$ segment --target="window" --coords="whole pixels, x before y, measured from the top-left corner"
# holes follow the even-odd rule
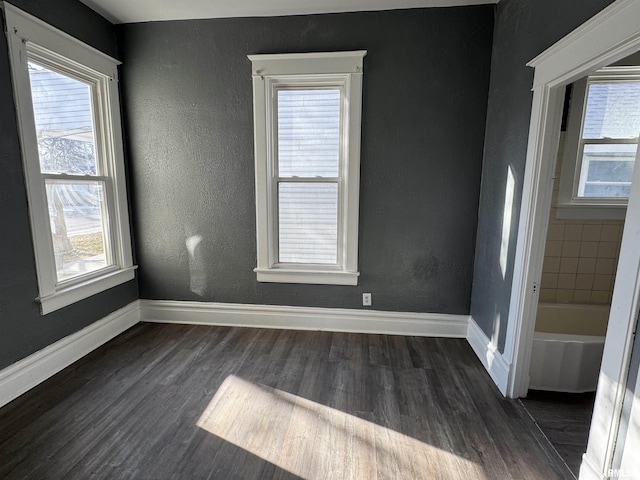
[[[566,218],[623,218],[630,188],[640,129],[640,67],[606,67],[581,81],[575,83],[564,149],[558,207]]]
[[[134,278],[129,229],[117,82],[117,62],[33,17],[5,3],[5,12],[28,198],[39,287],[39,300],[43,315]]]
[[[358,275],[357,270],[360,134],[362,92],[362,64],[366,51],[349,52],[267,55],[250,55],[253,74],[256,180],[257,236],[257,280],[263,282],[357,285]]]

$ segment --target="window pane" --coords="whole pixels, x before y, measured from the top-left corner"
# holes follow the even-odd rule
[[[340,105],[341,93],[339,89],[311,89],[309,90],[278,90],[277,102],[278,120],[278,168],[280,177],[313,177],[317,176],[330,177],[337,177],[339,168],[340,132]]]
[[[337,264],[337,216],[338,188],[336,183],[314,183],[280,182],[279,187],[279,261],[283,263],[300,263]]]
[[[60,173],[86,175],[95,175],[97,172],[90,86],[84,83],[51,70],[33,61],[28,63],[41,169],[42,173]]]
[[[591,83],[589,87],[583,132],[583,139],[622,138],[637,138],[640,131],[640,82],[621,83]]]
[[[586,197],[628,197],[630,189],[637,146],[636,144],[586,144],[584,148],[583,160],[582,164],[583,172],[581,179],[582,184],[579,189],[579,196]]]
[[[58,282],[65,280],[103,268],[111,264],[105,243],[104,187],[102,182],[69,182],[46,180],[46,189]]]

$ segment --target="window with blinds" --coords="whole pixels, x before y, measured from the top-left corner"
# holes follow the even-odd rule
[[[277,89],[277,155],[278,213],[278,259],[280,263],[336,264],[338,260],[338,203],[340,174],[341,90],[334,88]]]
[[[256,279],[261,282],[298,283],[342,285],[358,285],[358,229],[361,119],[363,62],[366,51],[306,53],[251,55],[254,104],[254,124],[256,187],[256,226],[257,254]]]

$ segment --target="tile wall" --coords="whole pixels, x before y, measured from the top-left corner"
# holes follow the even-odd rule
[[[621,241],[624,221],[620,220],[562,220],[556,218],[556,209],[552,207],[546,245],[539,301],[547,303],[610,304]],[[552,203],[555,207],[558,193],[559,177],[562,158],[558,158]],[[563,152],[563,132],[559,152]]]

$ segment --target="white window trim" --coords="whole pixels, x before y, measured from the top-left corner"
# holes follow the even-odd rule
[[[252,63],[253,94],[254,100],[254,131],[256,182],[257,266],[254,270],[260,282],[357,285],[359,273],[357,268],[360,164],[360,152],[363,58],[367,51],[253,55],[248,56]],[[278,81],[303,81],[322,80],[330,79],[343,85],[346,102],[344,115],[343,152],[344,163],[342,175],[344,196],[338,206],[339,238],[341,257],[337,265],[277,264],[277,244],[274,218],[277,213],[276,196],[271,180],[275,159],[271,138],[272,90]]]
[[[120,112],[117,69],[120,62],[9,4],[3,2],[19,129],[37,272],[41,313],[46,314],[133,279],[137,267],[133,265],[130,233]],[[62,59],[66,63],[99,78],[99,93],[102,110],[99,120],[102,125],[102,140],[107,174],[111,179],[109,197],[109,235],[111,240],[113,265],[93,273],[58,284],[55,265],[45,190],[41,177],[29,76],[27,68],[27,52],[41,54],[51,59]]]
[[[563,154],[557,205],[557,217],[563,219],[606,220],[621,219],[625,218],[628,199],[604,198],[600,199],[592,197],[588,198],[580,197],[578,195],[582,163],[579,146],[587,99],[587,91],[588,79],[619,81],[623,80],[636,79],[640,78],[640,67],[620,66],[616,67],[605,67],[590,75],[573,83],[572,97],[567,124],[567,129]]]

